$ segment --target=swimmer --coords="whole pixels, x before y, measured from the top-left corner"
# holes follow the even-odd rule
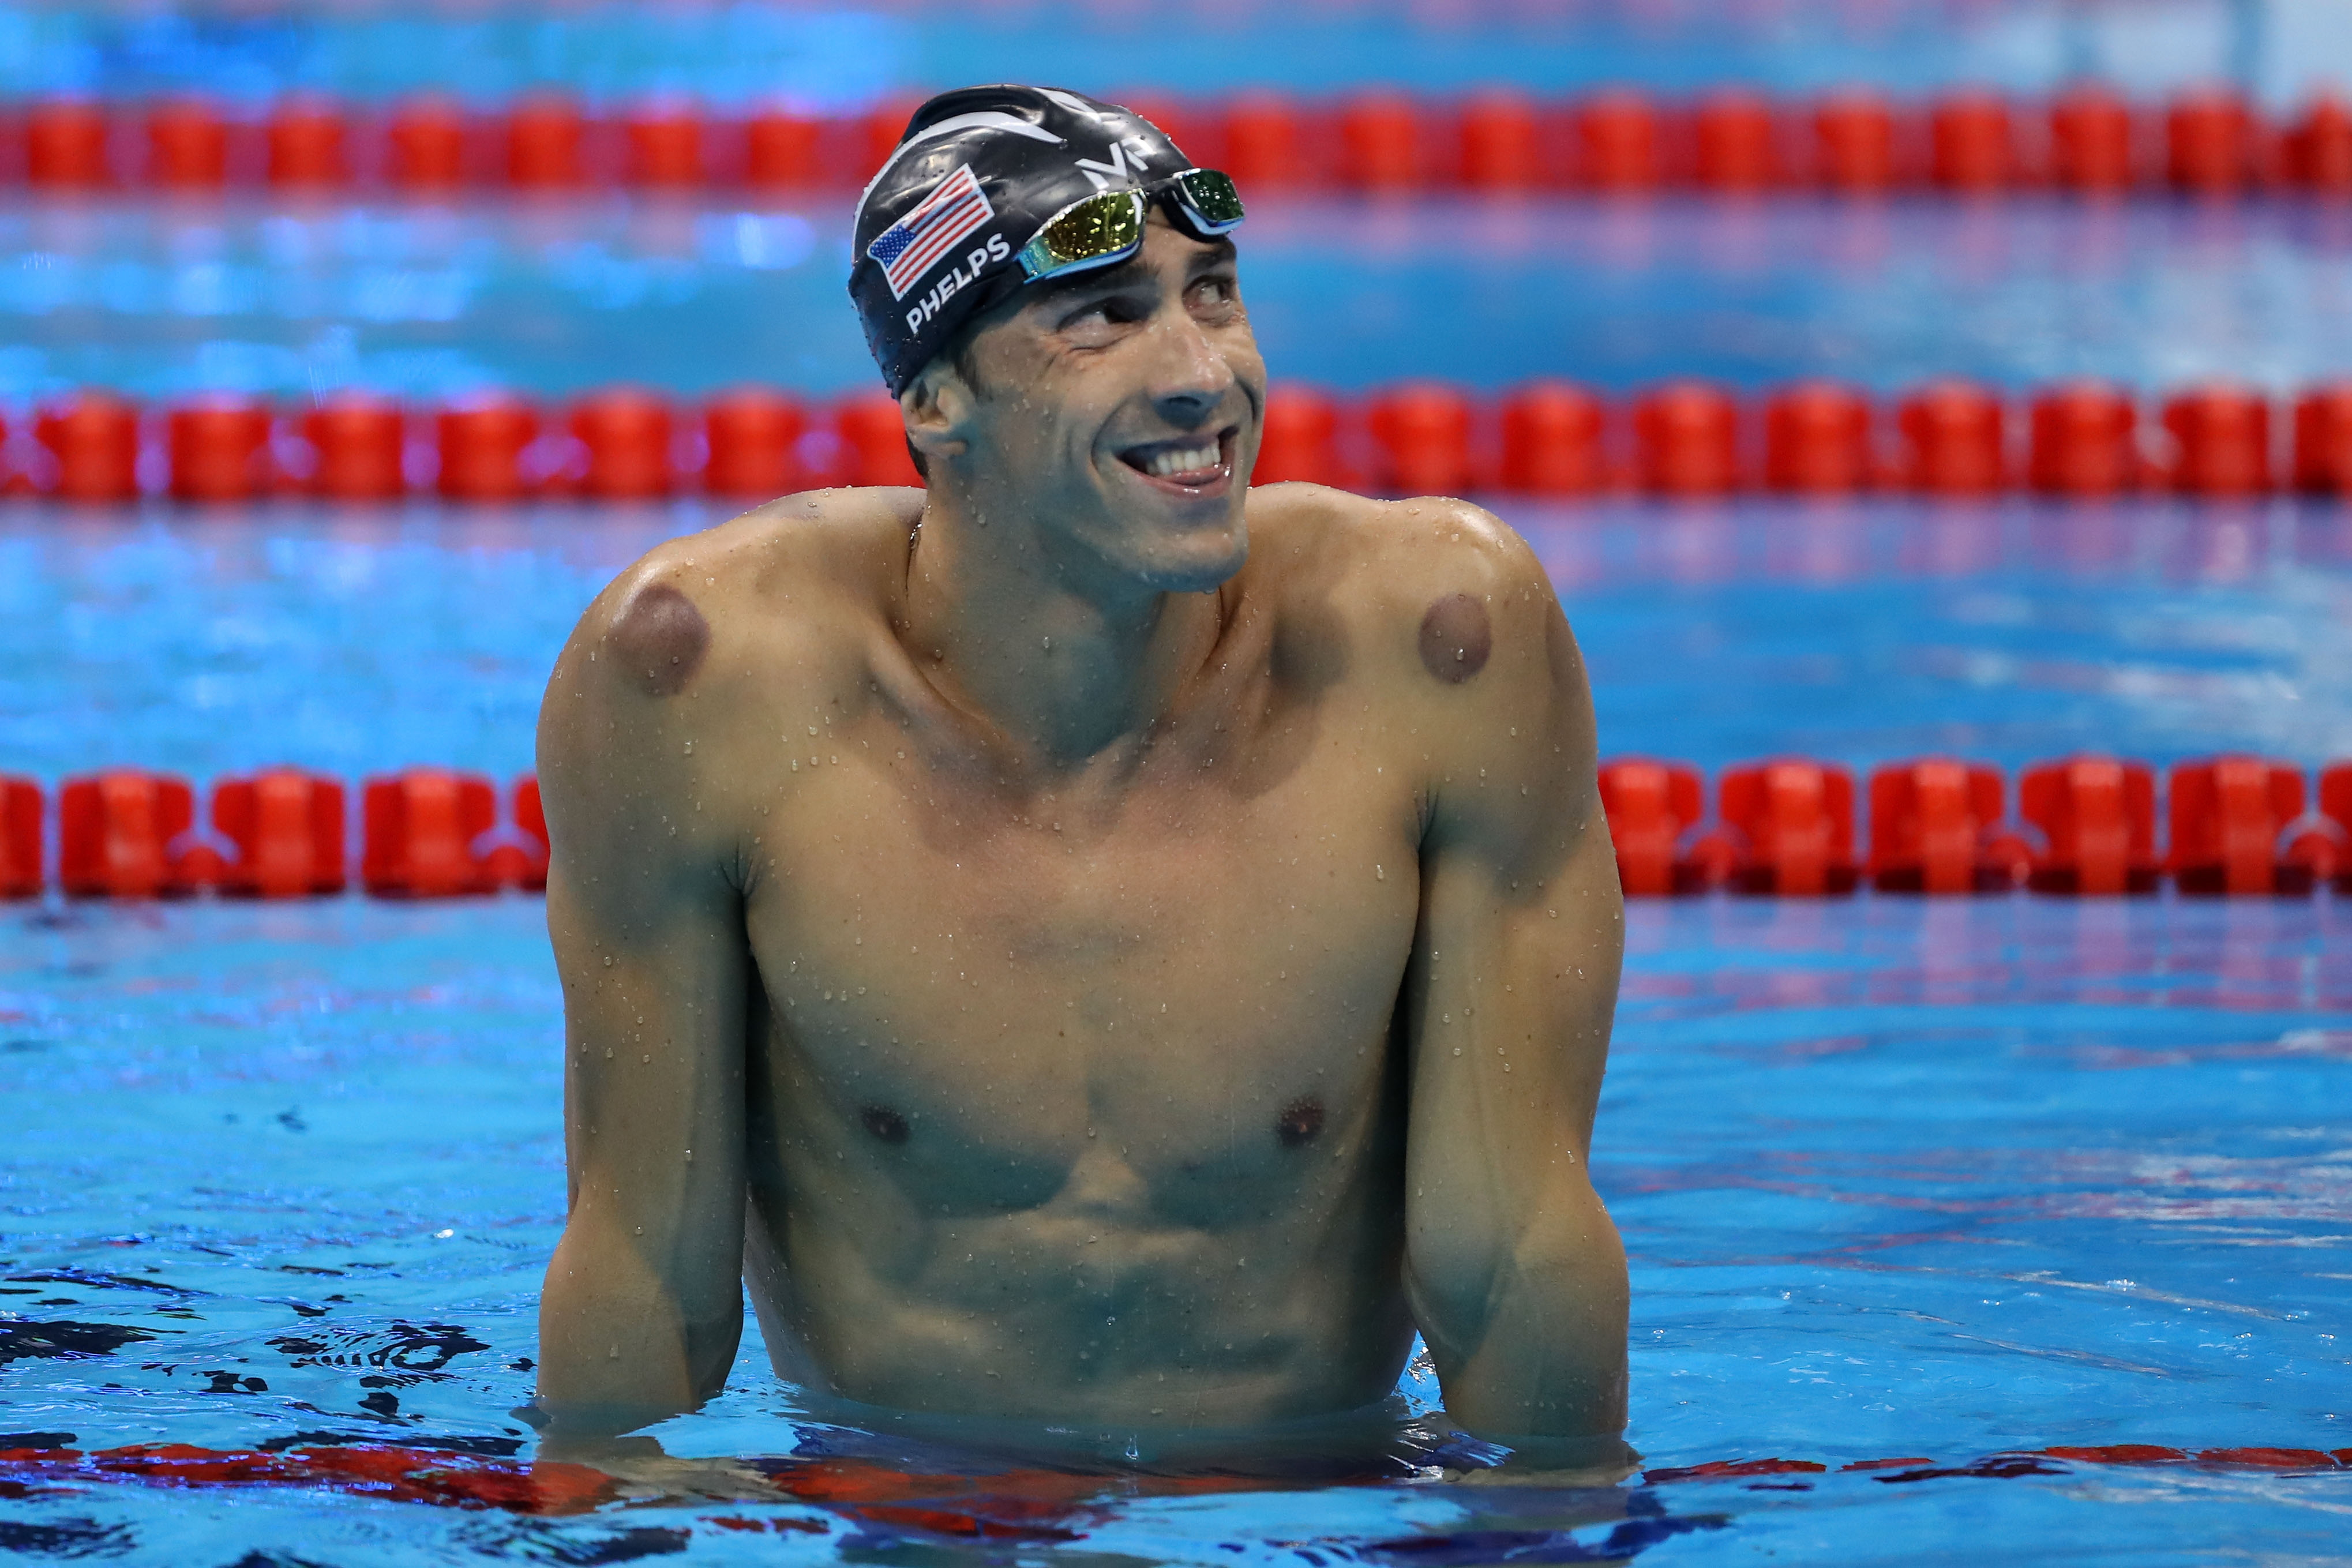
[[[803,493],[653,551],[596,599],[560,657],[541,711],[538,767],[553,842],[547,914],[565,994],[569,1218],[541,1298],[540,1411],[559,1442],[615,1435],[692,1408],[724,1385],[751,1296],[779,1376],[838,1408],[1144,1453],[1213,1447],[1380,1411],[1421,1332],[1453,1421],[1538,1474],[1623,1463],[1628,1285],[1621,1243],[1590,1179],[1590,1146],[1619,978],[1622,907],[1595,777],[1593,718],[1580,654],[1544,570],[1507,526],[1458,500],[1373,500],[1304,483],[1246,488],[1262,428],[1266,375],[1235,277],[1239,195],[1137,115],[1064,91],[986,86],[927,102],[859,204],[850,288],[926,486]]]

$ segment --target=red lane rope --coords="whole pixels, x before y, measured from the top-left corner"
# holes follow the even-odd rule
[[[421,1446],[319,1443],[260,1450],[216,1450],[184,1444],[149,1444],[86,1452],[70,1447],[70,1434],[47,1436],[56,1446],[0,1448],[0,1485],[13,1497],[71,1494],[105,1483],[207,1489],[300,1488],[429,1506],[559,1517],[589,1513],[621,1498],[620,1483],[588,1464],[507,1458]],[[911,1472],[855,1458],[745,1460],[745,1501],[797,1500],[859,1522],[911,1529],[935,1535],[1046,1542],[1076,1539],[1107,1517],[1113,1502],[1129,1496],[1188,1496],[1280,1488],[1284,1482],[1241,1476],[1094,1475],[1028,1469],[970,1476]],[[2006,1479],[2072,1474],[2079,1467],[2174,1468],[2273,1474],[2329,1474],[2352,1466],[2352,1450],[2265,1447],[2186,1448],[2144,1443],[2005,1451],[1948,1465],[1916,1457],[1830,1463],[1773,1458],[1658,1468],[1643,1472],[1641,1484],[1737,1483],[1761,1489],[1808,1489],[1833,1473],[1857,1473],[1883,1485],[1944,1479]],[[732,1531],[823,1530],[820,1519],[723,1516],[710,1522]],[[1397,1476],[1382,1471],[1323,1484],[1393,1485]]]
[[[1734,86],[1688,99],[1662,98],[1634,87],[1550,99],[1503,88],[1448,98],[1369,88],[1323,99],[1259,89],[1222,100],[1130,94],[1132,105],[1165,127],[1198,163],[1228,169],[1253,194],[1287,190],[1633,193],[1682,188],[1734,196],[1798,189],[1860,198],[1918,190],[1968,196],[2041,189],[2095,197],[2147,189],[2218,195],[2265,190],[2352,196],[2352,110],[2326,97],[2275,121],[2228,90],[2198,90],[2162,103],[2135,101],[2099,83],[2083,83],[2044,100],[1969,89],[1909,101],[1862,88],[1802,100]],[[540,93],[487,110],[432,94],[367,107],[302,93],[251,114],[197,95],[122,103],[47,98],[0,107],[0,174],[47,193],[134,188],[199,194],[241,187],[301,193],[360,188],[432,196],[472,187],[560,192],[621,186],[652,191],[722,190],[765,195],[861,185],[893,147],[915,100],[895,99],[859,115],[818,119],[772,106],[726,111],[670,96],[597,110],[562,93]]]
[[[1938,756],[1879,766],[1858,794],[1853,772],[1833,763],[1787,757],[1724,769],[1713,788],[1692,765],[1633,758],[1603,761],[1598,783],[1625,892],[1640,898],[1727,890],[1758,896],[1841,898],[1866,885],[1886,893],[1968,896],[2024,889],[2053,895],[2151,895],[2165,879],[2188,896],[2307,897],[2324,886],[2352,894],[2352,760],[2322,768],[2314,792],[2302,767],[2273,759],[2236,754],[2178,763],[2165,773],[2161,822],[2156,769],[2144,762],[2083,754],[2026,767],[2015,787],[1992,765]],[[283,899],[340,894],[352,885],[347,793],[341,780],[290,767],[214,783],[207,826],[198,826],[194,786],[176,775],[127,768],[66,779],[58,793],[56,886],[73,898],[143,899],[196,895]],[[363,783],[357,883],[368,895],[398,899],[457,897],[545,887],[550,842],[536,778],[526,774],[501,795],[487,775],[415,767]],[[0,775],[0,899],[38,899],[51,887],[46,795],[34,779]]]
[[[1441,382],[1402,382],[1357,398],[1282,384],[1270,394],[1253,483],[1306,480],[1385,494],[1496,493],[1565,498],[1623,492],[1690,498],[1738,493],[1985,495],[2021,490],[2066,499],[2168,492],[2214,498],[2352,491],[2352,380],[2306,387],[2289,403],[2246,385],[2200,384],[2149,401],[2105,382],[2072,381],[2016,397],[1972,382],[1938,380],[1885,400],[1843,383],[1803,380],[1753,397],[1706,381],[1668,381],[1622,399],[1569,381],[1539,380],[1487,398]],[[367,391],[338,391],[299,408],[229,393],[205,395],[153,411],[117,394],[91,389],[40,405],[13,435],[0,420],[0,486],[12,493],[95,504],[131,500],[150,490],[186,503],[236,503],[280,494],[361,503],[428,493],[459,504],[567,497],[625,501],[693,493],[748,501],[827,485],[917,485],[897,404],[877,390],[822,404],[767,386],[737,387],[694,405],[638,386],[610,386],[551,405],[509,393],[484,393],[439,405],[409,405]]]

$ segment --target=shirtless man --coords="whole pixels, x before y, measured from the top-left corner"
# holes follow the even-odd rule
[[[1143,120],[1072,94],[1000,86],[932,100],[861,203],[852,287],[928,487],[797,495],[651,552],[596,600],[559,659],[541,719],[540,775],[553,838],[548,918],[565,990],[570,1215],[541,1300],[541,1404],[559,1434],[617,1433],[690,1408],[722,1387],[736,1352],[747,1282],[778,1373],[818,1398],[1169,1451],[1204,1433],[1233,1439],[1381,1405],[1421,1331],[1454,1422],[1546,1466],[1608,1462],[1622,1453],[1628,1285],[1620,1241],[1589,1179],[1589,1147],[1620,970],[1622,903],[1595,781],[1593,726],[1580,655],[1541,566],[1507,526],[1451,499],[1381,503],[1303,483],[1248,489],[1266,381],[1234,279],[1238,199]]]

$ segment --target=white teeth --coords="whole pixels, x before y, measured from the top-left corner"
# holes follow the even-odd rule
[[[1156,477],[1166,477],[1213,468],[1217,464],[1219,447],[1214,443],[1194,449],[1164,451],[1150,460],[1149,472]]]

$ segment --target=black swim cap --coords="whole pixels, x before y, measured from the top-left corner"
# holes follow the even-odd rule
[[[896,396],[969,319],[1013,296],[1027,280],[1016,255],[1045,222],[1070,205],[1101,190],[1141,188],[1192,166],[1164,132],[1128,110],[1056,89],[995,85],[961,89],[934,97],[916,110],[891,157],[866,189],[856,211],[849,290],[887,388]]]

